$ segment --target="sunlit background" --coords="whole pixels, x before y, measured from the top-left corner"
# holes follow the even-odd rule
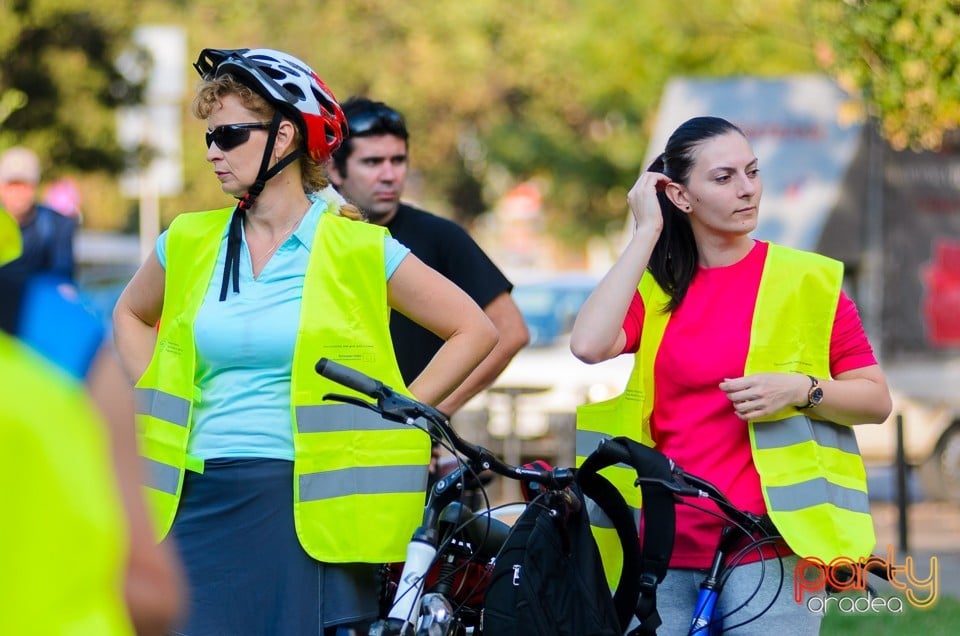
[[[6,0],[0,4],[0,149],[23,144],[39,152],[45,184],[66,176],[77,183],[82,217],[78,254],[90,304],[106,315],[116,293],[158,233],[180,212],[223,207],[227,202],[204,159],[203,122],[192,119],[188,106],[197,77],[191,65],[201,48],[279,47],[309,62],[341,101],[357,93],[388,102],[404,113],[411,131],[411,177],[406,198],[465,225],[518,285],[518,297],[539,339],[508,370],[499,385],[541,383],[545,389],[518,422],[504,421],[510,411],[488,400],[475,406],[488,413],[490,434],[537,438],[549,434],[551,415],[571,415],[571,404],[608,397],[623,387],[624,371],[608,374],[578,364],[566,349],[570,273],[591,284],[616,256],[627,228],[626,192],[669,133],[686,116],[717,113],[743,126],[754,143],[767,185],[759,233],[765,238],[834,256],[847,264],[847,285],[889,375],[907,428],[907,459],[920,467],[926,497],[960,499],[960,204],[960,2],[953,0],[621,0],[313,0]],[[864,455],[889,463],[894,450],[892,422],[863,433]]]

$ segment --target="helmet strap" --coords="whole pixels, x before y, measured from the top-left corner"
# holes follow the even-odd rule
[[[239,200],[231,218],[219,300],[225,302],[232,275],[234,293],[239,293],[239,278],[240,250],[242,239],[242,225],[246,214],[262,191],[267,181],[278,174],[301,155],[302,151],[298,148],[281,159],[273,167],[269,165],[282,117],[279,111],[275,111],[271,123],[257,178],[243,197]]]

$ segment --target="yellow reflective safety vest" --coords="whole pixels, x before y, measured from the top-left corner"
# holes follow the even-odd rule
[[[80,384],[7,334],[0,333],[0,380],[5,396],[0,402],[0,479],[6,486],[2,495],[4,518],[0,525],[0,634],[39,634],[55,636],[118,635],[134,634],[122,594],[127,545],[127,531],[105,429]]]
[[[371,411],[356,406],[322,400],[325,393],[360,395],[315,373],[315,362],[324,357],[357,369],[408,395],[397,365],[390,336],[384,257],[385,228],[326,212],[321,214],[304,281],[302,304],[294,354],[291,384],[291,415],[294,449],[294,516],[299,540],[310,556],[324,562],[384,562],[404,560],[406,543],[421,519],[430,453],[429,438],[421,430],[386,420]],[[177,217],[168,230],[166,286],[158,340],[151,363],[137,384],[138,410],[141,426],[141,451],[148,464],[146,492],[160,538],[165,536],[174,522],[186,469],[202,470],[200,461],[187,455],[194,403],[203,388],[195,385],[196,357],[193,324],[215,269],[220,245],[234,208],[220,210],[183,214]]]
[[[867,493],[865,468],[851,427],[809,418],[804,412],[791,406],[767,418],[748,423],[752,454],[760,479],[767,512],[792,550],[801,557],[818,557],[828,562],[837,557],[858,558],[868,556],[876,544]],[[843,277],[843,264],[823,256],[770,244],[759,288],[744,375],[767,372],[798,372],[824,378],[829,377],[830,339]],[[646,308],[640,347],[624,394],[607,401],[577,407],[577,465],[604,439],[622,435],[652,446],[650,423],[654,400],[654,364],[670,315],[660,310],[670,299],[647,271],[638,286]],[[619,568],[619,543],[610,522],[591,510],[591,521],[610,581],[615,581]],[[640,491],[633,484],[635,474],[632,468],[616,465],[601,472],[619,489],[639,519]]]

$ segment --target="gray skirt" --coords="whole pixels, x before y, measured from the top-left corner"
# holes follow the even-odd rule
[[[323,564],[310,557],[302,548],[295,531],[293,512],[293,463],[289,461],[251,458],[206,460],[203,475],[187,471],[180,505],[169,539],[181,557],[188,584],[189,605],[186,620],[171,633],[186,636],[265,636],[288,635],[322,636],[346,632],[336,626],[361,628],[376,617],[378,604],[377,565],[367,564]]]

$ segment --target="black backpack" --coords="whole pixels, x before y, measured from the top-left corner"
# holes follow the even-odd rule
[[[636,443],[621,437],[602,444],[578,469],[576,483],[561,493],[547,491],[532,501],[517,521],[496,561],[484,599],[482,627],[486,636],[622,636],[635,615],[642,624],[632,634],[653,634],[660,623],[655,607],[655,588],[665,575],[673,545],[675,515],[673,496],[664,488],[641,482],[645,518],[658,521],[644,523],[644,548],[641,554],[635,520],[619,491],[596,471],[622,460],[638,469],[638,476],[669,477],[668,460],[660,454],[641,457],[632,448]],[[588,509],[595,506],[602,510],[617,531],[623,552],[623,566],[615,594],[609,589],[600,556],[589,524]]]

